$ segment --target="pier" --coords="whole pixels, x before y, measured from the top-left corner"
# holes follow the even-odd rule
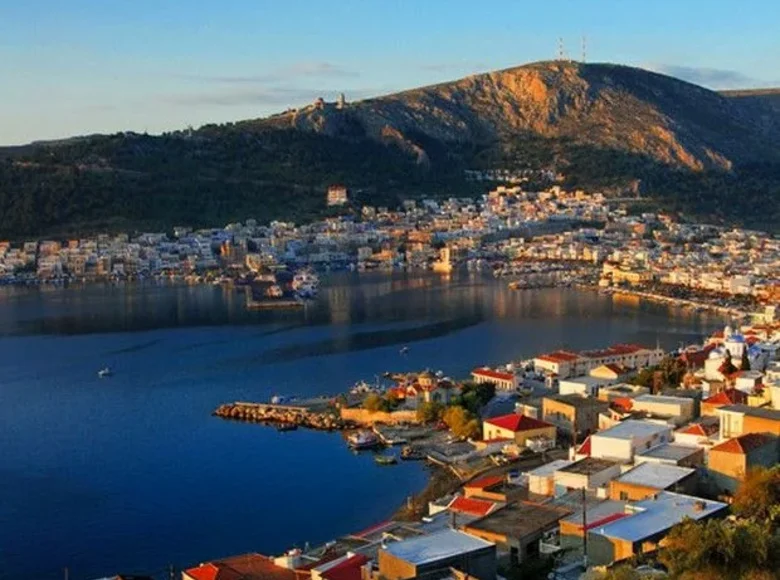
[[[225,419],[261,423],[272,423],[298,426],[316,430],[336,431],[356,428],[352,422],[343,420],[336,414],[325,411],[314,411],[308,406],[270,404],[238,401],[233,403],[223,404],[214,411],[212,415]]]

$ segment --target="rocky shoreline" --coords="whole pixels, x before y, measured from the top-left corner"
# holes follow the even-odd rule
[[[211,414],[224,419],[269,424],[290,425],[324,431],[338,431],[352,429],[358,427],[354,423],[342,420],[338,415],[326,412],[314,412],[305,407],[241,402],[236,402],[221,405]]]

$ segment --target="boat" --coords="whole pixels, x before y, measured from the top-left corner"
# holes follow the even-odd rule
[[[404,355],[408,353],[409,351],[409,347],[407,346],[403,346],[399,351],[401,355]]]
[[[410,446],[404,446],[401,452],[401,460],[417,460],[424,459],[424,455],[419,451]]]
[[[374,457],[375,464],[376,463],[379,465],[393,465],[397,463],[397,458],[393,455],[378,455]]]
[[[276,428],[278,432],[292,431],[297,430],[298,426],[297,424],[293,423],[279,423]]]
[[[351,448],[356,450],[369,449],[379,446],[381,442],[377,435],[371,431],[364,430],[350,434],[347,439],[348,444]]]
[[[97,373],[99,378],[103,378],[108,377],[112,375],[112,372],[109,367],[105,367],[101,369]]]
[[[291,286],[296,296],[303,299],[308,299],[316,297],[319,287],[319,279],[315,273],[308,269],[304,269],[297,272],[294,276]]]

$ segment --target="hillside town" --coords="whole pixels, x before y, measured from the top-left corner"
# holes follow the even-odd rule
[[[686,222],[664,213],[630,211],[637,199],[610,198],[598,193],[567,191],[556,185],[542,191],[528,191],[505,180],[522,181],[523,176],[496,170],[469,173],[470,179],[500,183],[479,199],[463,198],[406,200],[399,209],[353,205],[347,186],[331,185],[326,195],[326,203],[342,214],[304,225],[276,222],[264,225],[252,220],[211,229],[173,228],[172,232],[105,234],[82,238],[0,242],[0,284],[33,284],[152,279],[227,282],[279,268],[298,268],[368,270],[433,270],[447,275],[461,269],[484,271],[507,278],[514,288],[581,284],[600,287],[606,292],[629,292],[649,298],[685,303],[694,307],[715,306],[732,315],[757,313],[767,315],[764,306],[776,304],[780,294],[780,240],[763,232]]]
[[[356,430],[344,440],[358,452],[376,453],[377,464],[392,465],[397,460],[426,459],[434,469],[430,487],[387,520],[318,546],[295,546],[281,554],[248,553],[200,563],[180,571],[182,580],[260,579],[399,580],[415,578],[487,579],[541,577],[564,580],[595,577],[612,569],[629,567],[639,578],[670,578],[681,535],[704,525],[718,525],[735,533],[757,523],[745,508],[744,491],[769,474],[770,493],[776,493],[780,453],[780,323],[725,327],[702,340],[669,353],[655,346],[620,344],[579,352],[558,350],[496,367],[475,367],[468,379],[455,380],[437,372],[391,374],[389,387],[362,383],[338,398],[328,412]],[[313,424],[310,418],[325,412],[293,401],[276,401],[249,411],[287,430],[301,416],[301,426],[332,429],[334,422]],[[776,509],[760,524],[762,533],[777,525]],[[252,417],[224,412],[221,417],[246,420]]]

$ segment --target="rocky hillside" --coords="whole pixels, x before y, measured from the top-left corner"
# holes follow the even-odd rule
[[[737,163],[778,158],[780,148],[773,140],[780,136],[780,116],[766,117],[771,110],[740,94],[723,95],[677,79],[631,67],[602,64],[585,64],[555,61],[538,63],[480,75],[347,105],[342,111],[331,104],[319,109],[313,106],[268,120],[271,125],[338,135],[359,130],[374,139],[401,143],[425,162],[425,151],[415,142],[420,133],[439,142],[499,146],[530,136],[641,155],[669,165],[693,170],[714,169],[729,170]]]
[[[427,194],[465,194],[477,192],[464,178],[464,168],[516,166],[553,169],[566,176],[566,185],[618,191],[630,188],[660,199],[665,207],[701,213],[723,220],[778,224],[780,214],[780,91],[753,91],[718,93],[670,77],[626,66],[556,62],[537,63],[338,106],[327,102],[265,118],[155,136],[126,133],[83,137],[0,150],[0,238],[55,232],[137,227],[168,227],[175,224],[214,225],[237,219],[307,219],[324,213],[324,189],[333,182],[343,182],[362,193],[361,203],[390,204],[403,197]]]

